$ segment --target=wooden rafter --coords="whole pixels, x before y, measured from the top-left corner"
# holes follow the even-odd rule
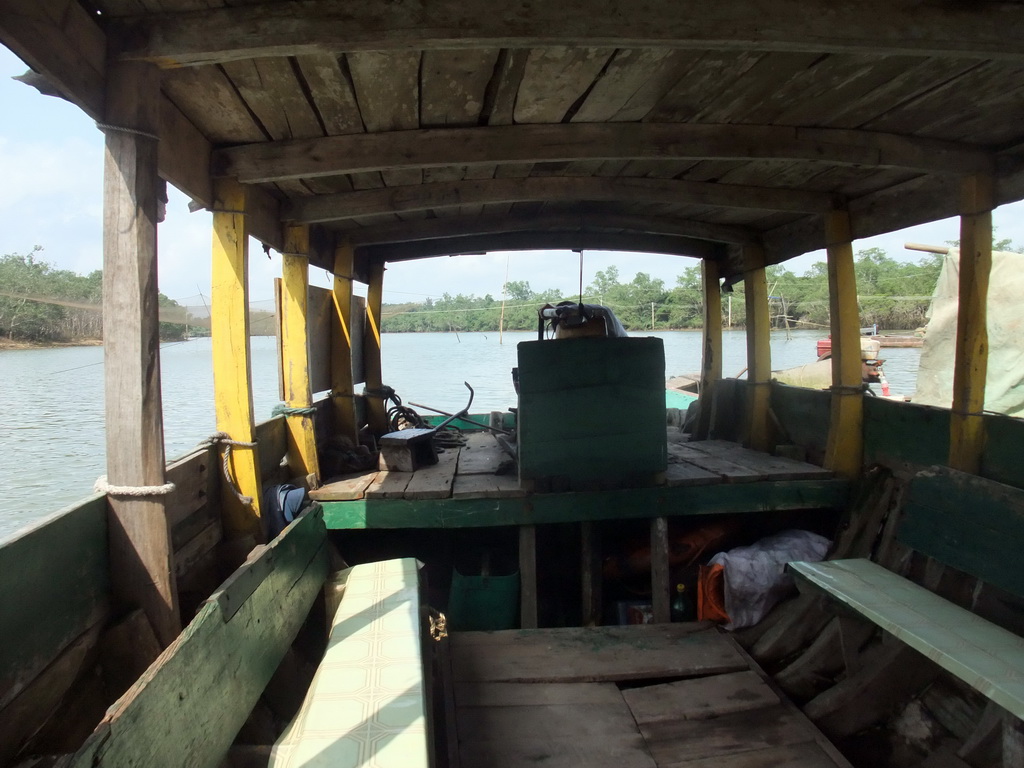
[[[539,178],[471,180],[414,185],[323,195],[295,200],[285,211],[284,218],[307,223],[326,222],[379,214],[429,210],[471,205],[526,202],[615,201],[676,205],[686,204],[792,212],[823,212],[831,208],[833,195],[791,189],[643,178],[565,177],[537,177]]]
[[[1008,4],[932,3],[895,0],[891,2],[835,3],[828,0],[774,0],[770,2],[721,3],[716,0],[695,0],[682,9],[676,0],[636,0],[627,6],[615,0],[567,0],[563,2],[494,4],[483,0],[428,0],[416,3],[387,3],[322,0],[246,5],[173,14],[147,15],[115,21],[123,57],[148,59],[167,65],[193,65],[267,56],[285,56],[346,51],[427,50],[462,48],[519,48],[553,46],[664,47],[729,50],[833,52],[961,58],[1022,59],[1024,52],[1014,32],[1024,25],[1024,7]]]
[[[535,231],[542,229],[557,232],[628,232],[644,235],[670,236],[723,243],[748,243],[757,240],[757,233],[745,228],[676,218],[581,212],[577,213],[558,213],[524,216],[460,216],[404,222],[363,228],[345,233],[352,246],[382,245],[390,243],[407,243],[436,239]]]
[[[214,152],[213,174],[238,178],[243,184],[374,171],[468,165],[626,159],[635,160],[734,159],[795,160],[875,167],[901,167],[946,174],[990,172],[994,163],[992,153],[971,145],[878,132],[777,126],[633,123],[494,126],[473,128],[411,130],[250,144]]]
[[[519,231],[386,244],[360,246],[355,250],[360,260],[372,262],[378,260],[389,262],[449,255],[477,254],[498,251],[541,250],[607,250],[665,254],[717,259],[725,258],[726,246],[705,240],[660,234],[579,231],[550,231],[538,229],[527,231]]]

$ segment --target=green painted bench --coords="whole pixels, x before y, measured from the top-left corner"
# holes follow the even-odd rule
[[[328,646],[301,707],[272,750],[269,768],[294,768],[329,765],[344,768],[371,766],[378,768],[426,768],[430,763],[429,731],[427,727],[417,561],[413,559],[399,559],[353,566],[346,582],[344,595],[332,622]]]
[[[852,559],[816,563],[796,562],[788,565],[802,583],[822,591],[928,657],[1014,715],[1024,720],[1024,639],[960,607],[867,559]],[[1024,491],[943,467],[933,467],[916,475],[910,485],[896,538],[904,544],[921,553],[1015,595],[1024,596],[1024,569],[1021,565],[1021,546],[1024,542]]]

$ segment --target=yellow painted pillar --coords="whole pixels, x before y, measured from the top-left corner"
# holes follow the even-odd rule
[[[381,315],[384,269],[384,261],[374,261],[370,266],[366,311],[367,317],[364,345],[364,365],[365,385],[368,392],[375,393],[380,391],[383,385],[381,355]],[[371,394],[367,399],[367,420],[372,431],[377,435],[385,433],[389,430],[384,399]]]
[[[335,254],[333,292],[336,320],[332,340],[332,388],[331,393],[336,433],[351,439],[354,445],[358,444],[358,432],[359,426],[356,415],[353,370],[353,356],[351,332],[352,322],[354,249],[348,243],[337,246]]]
[[[825,467],[843,476],[853,478],[860,474],[863,456],[863,378],[860,343],[860,322],[849,212],[835,209],[825,215],[832,349],[832,387],[830,423],[824,463]]]
[[[309,371],[308,323],[307,317],[308,303],[309,225],[293,225],[286,228],[282,270],[281,323],[281,344],[283,396],[287,409],[303,410],[313,408]],[[309,413],[287,413],[286,419],[289,441],[288,461],[292,476],[320,475],[313,415]]]
[[[723,345],[721,289],[719,281],[719,266],[717,261],[705,258],[702,262],[702,281],[704,308],[703,325],[703,350],[700,389],[700,398],[699,419],[695,431],[697,439],[706,439],[709,435],[711,426],[714,386],[722,378],[722,349]]]
[[[749,244],[744,246],[744,260],[746,268],[743,281],[745,290],[748,398],[748,445],[755,450],[766,451],[770,450],[769,422],[771,368],[770,333],[770,320],[763,250],[760,245]]]
[[[974,474],[979,472],[985,437],[983,415],[987,369],[988,348],[987,327],[987,299],[992,257],[992,211],[994,197],[993,180],[989,174],[968,177],[962,181],[959,286],[959,303],[950,430],[949,467]]]
[[[211,330],[213,352],[214,386],[217,430],[228,434],[232,440],[242,443],[254,443],[255,437],[251,382],[248,299],[248,237],[245,224],[246,189],[234,179],[222,179],[215,182],[213,214]],[[223,483],[223,515],[226,534],[236,538],[249,535],[261,539],[260,512],[261,481],[258,454],[255,446],[236,445],[231,447],[229,471],[236,490],[249,501],[239,499],[227,482]]]

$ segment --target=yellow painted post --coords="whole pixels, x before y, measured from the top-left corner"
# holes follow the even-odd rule
[[[358,425],[356,416],[352,358],[351,322],[353,290],[354,250],[349,244],[338,245],[335,253],[333,293],[337,323],[334,328],[332,343],[332,396],[336,434],[350,438],[354,445],[358,444]]]
[[[957,470],[978,474],[985,437],[983,415],[987,369],[988,348],[987,327],[987,299],[992,257],[992,211],[994,197],[993,180],[989,174],[970,176],[962,181],[959,286],[959,302],[950,433],[949,466]]]
[[[748,401],[748,444],[752,449],[764,451],[769,450],[769,418],[771,373],[770,320],[763,250],[760,245],[749,244],[744,246],[744,260],[746,268],[744,279],[746,318]]]
[[[695,432],[698,439],[706,439],[709,435],[711,427],[714,387],[722,376],[722,345],[723,347],[721,289],[719,281],[719,266],[716,261],[705,258],[702,262],[702,281],[704,306],[703,329],[703,351],[700,387],[700,400],[699,417]]]
[[[234,179],[222,179],[215,182],[213,215],[211,329],[213,353],[214,384],[217,430],[228,434],[232,440],[244,443],[254,442],[255,435],[251,385],[248,298],[248,237],[245,224],[246,189]],[[222,493],[225,531],[230,537],[239,538],[249,535],[257,539],[261,538],[260,513],[261,478],[256,447],[232,446],[229,468],[232,480],[239,493],[251,501],[240,501],[227,482]]]
[[[863,378],[860,343],[860,323],[849,212],[835,209],[825,215],[832,349],[832,386],[830,423],[824,463],[825,467],[843,476],[852,478],[860,475],[863,455]]]
[[[281,325],[281,344],[283,395],[287,408],[300,410],[312,408],[312,395],[310,383],[307,310],[308,306],[309,225],[291,225],[286,228],[282,268]],[[292,476],[320,475],[313,414],[288,413],[286,419],[289,441],[288,461]]]
[[[364,369],[366,390],[371,393],[380,392],[383,385],[381,357],[381,314],[384,268],[384,262],[377,260],[370,265],[369,282],[366,307],[367,317],[364,346]],[[379,435],[388,431],[385,400],[372,394],[367,397],[367,420],[372,431]]]

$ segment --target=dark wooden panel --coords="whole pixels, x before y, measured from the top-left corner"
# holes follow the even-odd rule
[[[107,507],[105,495],[93,495],[76,505],[44,519],[0,545],[0,660],[0,707],[5,705],[54,659],[66,647],[106,615],[109,591],[107,548]]]
[[[933,467],[918,474],[911,483],[898,536],[905,544],[944,563],[977,576],[988,583],[1024,597],[1024,569],[1020,565],[1020,542],[1024,540],[1024,490],[942,467]]]
[[[626,690],[622,694],[639,725],[677,720],[700,720],[775,705],[781,702],[779,698],[757,673],[748,670]]]
[[[810,455],[822,455],[826,447],[830,414],[831,395],[827,392],[773,383],[771,394],[771,406],[785,433],[784,437],[793,443],[807,449]]]
[[[986,442],[983,451],[980,475],[1012,486],[1024,488],[1024,465],[1021,461],[1019,446],[1024,442],[1024,420],[1002,416],[985,415]]]

